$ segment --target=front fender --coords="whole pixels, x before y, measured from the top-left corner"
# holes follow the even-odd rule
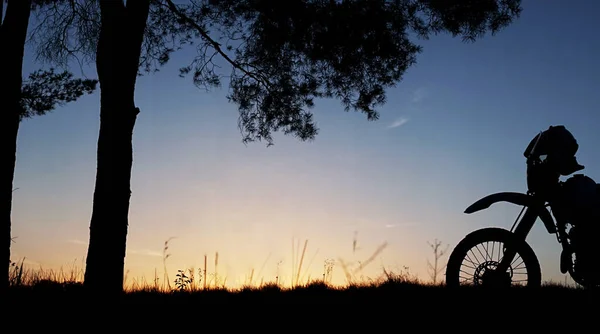
[[[553,218],[543,204],[533,197],[523,193],[511,192],[502,192],[485,196],[468,207],[464,212],[468,214],[489,208],[493,204],[499,202],[507,202],[537,210],[538,215],[544,224],[549,233],[555,233],[556,229]]]

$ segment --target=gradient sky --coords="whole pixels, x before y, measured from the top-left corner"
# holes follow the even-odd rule
[[[388,102],[381,110],[381,120],[369,123],[363,114],[345,112],[337,100],[318,101],[314,111],[321,132],[314,142],[303,142],[279,134],[273,147],[258,143],[243,145],[237,126],[237,108],[226,100],[227,85],[207,93],[193,86],[190,78],[179,78],[177,69],[191,59],[192,52],[180,52],[159,73],[138,78],[136,101],[141,110],[134,134],[134,166],[126,267],[130,277],[152,279],[155,269],[162,275],[162,244],[171,237],[167,266],[172,277],[178,269],[202,265],[204,253],[209,255],[209,272],[213,271],[213,253],[219,252],[219,274],[226,275],[230,284],[243,282],[254,268],[256,277],[273,280],[281,262],[280,276],[288,283],[292,267],[292,240],[309,240],[304,268],[310,263],[310,277],[322,277],[324,260],[364,261],[385,241],[388,245],[363,273],[375,278],[383,265],[395,271],[408,266],[409,272],[427,280],[427,260],[433,257],[427,242],[436,238],[452,247],[471,230],[491,226],[510,228],[520,208],[503,202],[477,214],[465,215],[464,208],[483,196],[498,191],[526,191],[524,149],[537,132],[561,123],[571,130],[580,144],[578,158],[588,176],[600,181],[599,123],[600,51],[599,1],[524,0],[522,18],[497,35],[468,44],[444,35],[421,43],[425,48],[398,87],[390,90]],[[50,268],[82,264],[86,253],[96,165],[95,155],[99,123],[99,93],[95,93],[45,116],[23,121],[19,135],[13,211],[13,261],[27,256],[28,263]],[[539,223],[527,239],[540,258],[544,279],[564,280],[558,269],[559,244]],[[24,75],[41,66],[34,63],[29,49]],[[344,282],[341,266],[334,267],[334,280]],[[353,253],[353,237],[357,233],[358,249]],[[95,78],[95,69],[88,69],[86,74]]]

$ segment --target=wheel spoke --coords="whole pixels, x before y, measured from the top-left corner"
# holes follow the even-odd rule
[[[484,281],[489,280],[492,275],[496,276],[495,270],[504,258],[505,248],[502,242],[497,240],[488,240],[474,246],[466,253],[461,266],[471,271],[471,273],[459,268],[459,279],[463,280],[459,283],[471,283],[476,285],[480,284]],[[520,267],[525,264],[524,260],[517,252],[506,273],[500,275],[506,275],[506,279],[510,279],[513,284],[526,283],[529,279],[514,279],[516,275],[520,276],[527,275],[527,267]],[[501,277],[494,279],[505,279]],[[464,273],[467,277],[462,276]],[[521,271],[525,268],[525,272]]]

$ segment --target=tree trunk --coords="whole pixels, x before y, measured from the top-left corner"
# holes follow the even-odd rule
[[[2,286],[0,290],[3,292],[9,285],[9,271],[11,254],[10,250],[11,244],[11,219],[12,199],[13,181],[16,162],[16,154],[17,148],[16,144],[19,125],[19,117],[11,117],[10,106],[10,102],[5,100],[11,99],[10,95],[0,100],[0,159],[2,162],[2,169],[4,173],[0,174],[0,221],[2,232],[2,238],[4,246],[3,255],[5,265],[2,266]]]
[[[135,107],[134,95],[144,31],[148,14],[149,0],[128,0],[126,6],[122,1],[100,0],[101,28],[98,46],[96,63],[101,93],[100,126],[97,151],[97,170],[88,250],[84,285],[91,291],[111,295],[117,294],[123,291],[124,264],[128,226],[128,215],[131,192],[130,183],[133,160],[133,130],[139,109]]]
[[[21,111],[20,106],[24,49],[31,7],[31,0],[10,0],[7,5],[5,17],[0,27],[0,84],[2,91],[2,98],[0,98],[0,158],[2,162],[0,170],[4,171],[0,176],[0,222],[1,236],[4,246],[3,256],[5,264],[1,272],[2,278],[0,292],[5,292],[9,284],[9,275],[11,238],[11,216],[14,173],[16,164],[17,140]],[[0,10],[0,21],[2,19]]]
[[[131,106],[120,98],[102,90],[100,126],[97,153],[97,169],[92,216],[90,227],[90,236],[85,276],[85,284],[93,290],[116,292],[123,289],[124,263],[128,225],[128,216],[130,200],[130,186],[131,172],[133,160],[132,143],[133,130],[136,119],[137,109]]]

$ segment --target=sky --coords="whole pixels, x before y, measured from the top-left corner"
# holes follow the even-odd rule
[[[141,110],[134,132],[134,159],[126,266],[129,283],[164,275],[163,246],[170,239],[166,267],[172,281],[178,269],[202,267],[207,254],[208,273],[215,273],[214,256],[219,253],[217,273],[233,286],[248,282],[251,272],[255,282],[279,279],[289,284],[297,248],[308,240],[301,278],[322,278],[326,260],[335,260],[333,282],[345,283],[341,260],[351,268],[365,262],[378,248],[384,248],[357,276],[376,278],[384,267],[429,280],[427,262],[434,259],[429,243],[436,239],[450,247],[441,260],[444,265],[452,248],[470,231],[491,226],[510,228],[521,207],[501,202],[487,210],[469,215],[462,211],[482,196],[501,191],[526,191],[524,151],[531,138],[551,125],[564,125],[574,134],[580,146],[577,158],[587,168],[581,172],[600,181],[600,153],[594,147],[600,140],[599,124],[600,48],[598,13],[600,1],[525,0],[521,17],[505,30],[470,44],[443,34],[421,42],[423,51],[398,85],[388,91],[388,100],[378,121],[368,122],[364,114],[345,112],[338,100],[318,100],[313,112],[321,132],[313,142],[304,142],[277,134],[274,147],[259,143],[243,144],[237,126],[238,108],[226,100],[227,84],[208,93],[192,85],[191,78],[179,78],[177,69],[191,60],[192,52],[178,53],[160,72],[138,78],[135,101]],[[14,185],[12,259],[44,268],[81,268],[86,254],[96,167],[95,153],[99,126],[99,93],[94,93],[44,116],[26,120],[21,125]],[[558,269],[560,246],[538,221],[527,240],[539,256],[544,280],[565,281]],[[39,67],[28,48],[24,75]],[[92,67],[85,74],[96,77]]]

